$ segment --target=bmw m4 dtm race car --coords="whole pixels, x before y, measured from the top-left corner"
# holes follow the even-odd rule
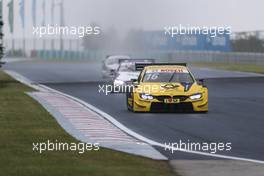
[[[120,60],[124,59],[129,60],[130,58],[130,56],[124,55],[110,55],[105,57],[107,58],[103,61],[102,66],[102,74],[103,78],[107,79],[111,79],[114,78],[117,70],[120,65]]]
[[[208,91],[207,87],[203,85],[203,80],[197,81],[187,67],[187,64],[183,63],[164,63],[142,64],[136,64],[136,70],[141,70],[139,76],[136,80],[132,80],[133,89],[126,92],[126,98],[127,106],[128,110],[135,112],[208,112]]]

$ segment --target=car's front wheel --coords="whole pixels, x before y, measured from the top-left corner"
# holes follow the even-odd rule
[[[134,102],[133,101],[133,97],[132,93],[126,93],[126,99],[127,109],[130,111],[134,112],[134,106],[133,108]]]

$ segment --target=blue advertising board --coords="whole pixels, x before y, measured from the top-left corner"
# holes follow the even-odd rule
[[[230,36],[227,34],[223,34],[212,37],[208,35],[200,34],[176,34],[178,35],[172,37],[168,35],[164,35],[164,31],[145,31],[143,35],[143,36],[145,43],[145,47],[146,45],[149,49],[153,49],[174,50],[179,50],[206,51],[216,51],[229,52],[230,50]]]

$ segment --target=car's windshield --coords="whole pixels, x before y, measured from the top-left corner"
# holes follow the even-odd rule
[[[125,72],[134,72],[135,70],[135,63],[122,63],[118,69],[118,71]]]
[[[188,72],[169,71],[168,71],[147,71],[144,76],[143,78],[143,82],[169,82],[186,83],[193,83],[194,81],[190,73]]]

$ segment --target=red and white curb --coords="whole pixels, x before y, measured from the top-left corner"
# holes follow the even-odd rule
[[[94,112],[88,109],[82,105],[75,101],[61,95],[59,95],[53,92],[34,92],[29,94],[44,100],[51,106],[64,116],[65,120],[66,120],[76,129],[80,131],[83,135],[88,137],[88,138],[101,144],[104,143],[117,143],[115,142],[122,143],[128,144],[128,143],[144,145],[145,144],[134,138],[128,135],[118,128]]]
[[[15,72],[5,70],[8,74],[24,84],[25,84],[39,91],[31,92],[27,94],[38,101],[47,111],[55,117],[57,121],[66,131],[77,139],[84,142],[94,143],[98,143],[102,147],[109,148],[115,150],[159,160],[167,160],[167,158],[160,153],[150,145],[147,143],[130,135],[110,121],[100,114],[92,110],[92,107],[89,107],[89,105],[74,97],[67,95],[43,85],[37,84],[33,84],[30,80]]]

